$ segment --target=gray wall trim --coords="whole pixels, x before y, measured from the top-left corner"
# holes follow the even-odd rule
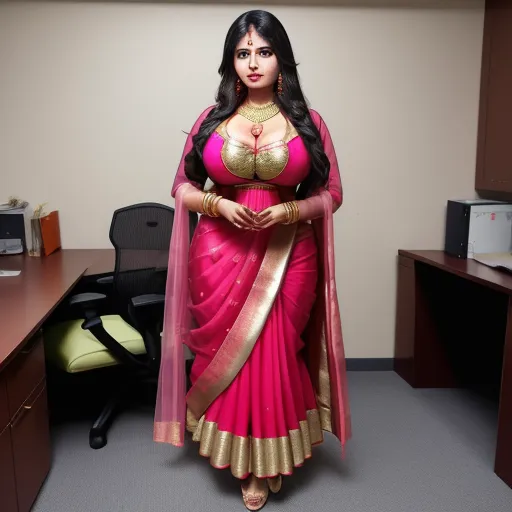
[[[346,358],[347,368],[348,371],[394,371],[394,358]]]

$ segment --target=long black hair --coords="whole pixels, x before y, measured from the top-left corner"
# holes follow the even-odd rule
[[[297,65],[288,36],[281,22],[271,13],[261,10],[252,10],[243,14],[236,19],[228,31],[225,41],[222,61],[218,71],[221,76],[221,80],[216,97],[216,105],[209,113],[202,123],[197,134],[193,138],[193,147],[185,158],[185,174],[191,180],[201,184],[206,182],[207,174],[202,158],[202,151],[208,139],[218,125],[233,114],[247,96],[247,88],[243,85],[238,97],[235,91],[236,82],[238,77],[234,67],[234,57],[236,46],[252,25],[258,34],[269,43],[277,58],[282,78],[283,93],[275,96],[275,101],[289,119],[301,137],[310,155],[311,165],[309,175],[302,183],[297,193],[297,199],[304,198],[318,187],[324,185],[327,181],[330,166],[329,161],[324,151],[319,132],[312,119],[304,96],[301,89],[297,69]]]

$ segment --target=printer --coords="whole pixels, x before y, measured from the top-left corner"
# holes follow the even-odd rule
[[[507,202],[481,199],[473,199],[469,200],[448,200],[446,214],[445,253],[464,259],[473,259],[476,255],[488,253],[512,253],[512,203]]]
[[[0,255],[6,255],[21,254],[27,249],[26,238],[25,207],[11,207],[8,205],[0,205]]]

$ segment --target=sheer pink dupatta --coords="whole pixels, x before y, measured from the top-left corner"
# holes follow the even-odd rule
[[[187,138],[181,160],[174,182],[171,194],[175,199],[175,214],[170,245],[165,303],[164,322],[161,346],[161,362],[156,403],[153,441],[168,443],[177,446],[183,446],[186,408],[185,398],[186,394],[186,380],[183,344],[187,342],[192,323],[192,318],[189,310],[188,269],[188,254],[190,242],[189,219],[189,212],[183,201],[186,187],[182,187],[186,182],[200,189],[200,185],[192,182],[186,177],[184,169],[185,157],[192,148],[192,138],[198,131],[201,124],[213,107],[208,107],[197,120]]]
[[[332,433],[340,440],[342,447],[351,436],[351,422],[346,371],[346,363],[335,277],[334,235],[333,228],[333,214],[342,203],[343,194],[338,163],[333,143],[328,129],[320,115],[311,109],[311,116],[319,131],[325,152],[330,162],[330,171],[327,186],[314,195],[300,202],[301,218],[305,220],[311,220],[318,242],[320,267],[317,305],[312,313],[311,327],[308,331],[309,354],[312,360],[308,362],[314,377],[319,395],[324,399],[328,396],[328,403],[323,404],[328,411],[324,416],[323,426],[328,430],[330,425]],[[325,377],[327,371],[329,376],[327,384]]]

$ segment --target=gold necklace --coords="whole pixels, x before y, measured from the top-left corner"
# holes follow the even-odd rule
[[[261,106],[254,106],[247,104],[243,105],[239,107],[237,113],[254,123],[260,124],[270,119],[279,113],[280,111],[279,107],[273,102],[270,102],[266,104]]]

